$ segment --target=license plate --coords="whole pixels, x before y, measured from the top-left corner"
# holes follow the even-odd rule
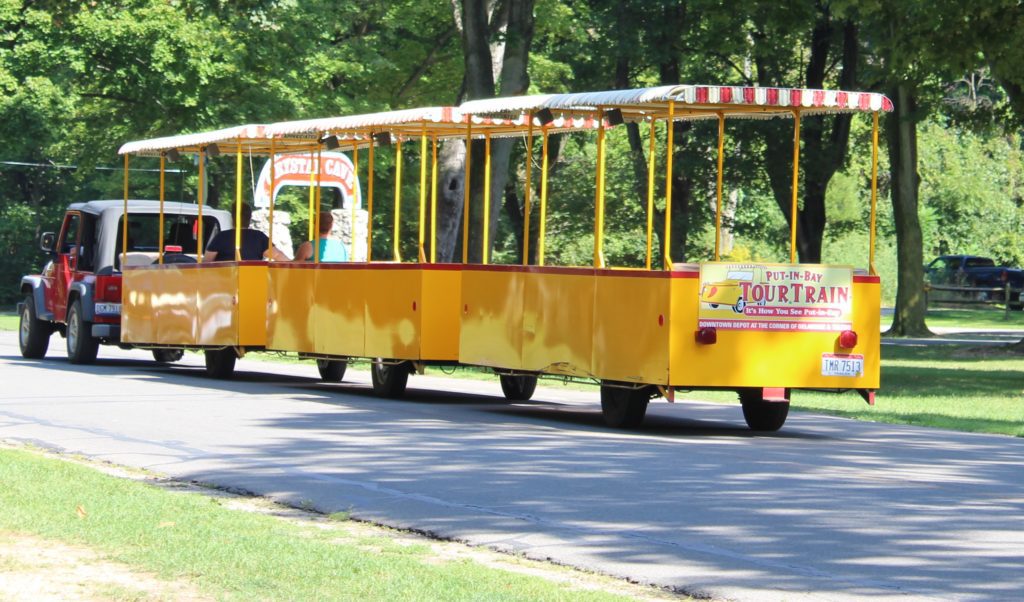
[[[823,354],[821,372],[822,376],[838,376],[855,377],[863,375],[864,365],[864,359],[862,355]]]
[[[95,313],[98,315],[121,315],[121,304],[117,303],[96,303],[95,308]]]

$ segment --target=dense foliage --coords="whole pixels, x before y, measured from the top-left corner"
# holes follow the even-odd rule
[[[322,0],[97,0],[86,2],[0,0],[0,247],[0,300],[12,301],[20,274],[38,269],[37,234],[54,228],[65,204],[75,200],[121,197],[117,146],[129,140],[250,123],[461,102],[474,87],[466,70],[467,34],[460,3],[407,0],[339,3]],[[1006,263],[1024,263],[1024,155],[1012,108],[1024,79],[1012,23],[1020,23],[1020,3],[1000,1],[981,7],[941,1],[904,3],[870,2],[748,2],[741,7],[709,0],[534,0],[529,35],[528,92],[548,92],[642,86],[679,82],[858,88],[888,91],[893,81],[911,81],[915,93],[923,255],[958,251],[993,255]],[[801,231],[801,258],[819,259],[866,266],[870,160],[868,119],[808,119],[804,139],[806,168],[801,187],[801,224],[818,224]],[[724,254],[733,259],[788,260],[788,218],[779,208],[789,194],[786,179],[791,122],[729,123],[726,142]],[[708,259],[713,250],[716,132],[713,123],[676,126],[672,256],[676,261]],[[593,137],[571,136],[561,142],[552,180],[546,260],[553,264],[588,264],[592,261],[595,145]],[[646,252],[646,194],[636,165],[645,165],[648,130],[620,127],[609,134],[606,253],[610,265],[643,266]],[[511,150],[508,187],[501,196],[494,261],[520,261],[525,151],[520,144]],[[881,152],[878,263],[888,302],[895,297],[897,257],[887,153]],[[392,219],[390,173],[394,150],[379,153],[374,245],[376,257],[390,257]],[[501,0],[486,3],[491,18],[487,38],[498,75],[502,48],[516,42],[506,9],[523,1]],[[210,203],[234,199],[233,160],[223,159],[211,163]],[[197,181],[193,162],[179,161],[168,197],[194,201]],[[404,198],[418,199],[418,149],[406,145]],[[414,257],[416,205],[403,203],[404,257]],[[301,241],[306,227],[302,194],[283,195],[282,204],[295,212],[294,238]],[[152,172],[134,174],[132,197],[156,196]],[[658,258],[665,200],[658,178],[653,252]],[[918,24],[884,37],[876,25],[889,18]],[[656,132],[661,174],[666,133],[662,124]],[[138,159],[132,166],[151,170],[156,163]]]

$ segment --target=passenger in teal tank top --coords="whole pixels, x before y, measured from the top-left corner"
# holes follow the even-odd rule
[[[348,248],[340,241],[329,237],[333,226],[333,216],[329,211],[320,212],[320,228],[319,253],[321,262],[349,262]],[[299,262],[315,260],[312,240],[301,243],[296,252],[294,261]]]

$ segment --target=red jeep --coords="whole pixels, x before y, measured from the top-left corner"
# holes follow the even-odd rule
[[[108,201],[76,203],[69,206],[59,233],[47,232],[40,237],[40,248],[51,256],[41,274],[24,276],[20,284],[24,300],[18,307],[20,317],[19,342],[22,355],[27,358],[41,358],[45,356],[52,332],[58,332],[66,338],[68,359],[73,363],[84,364],[95,361],[99,344],[120,344],[121,282],[121,265],[147,265],[159,260],[159,202],[136,200],[128,202],[128,253],[122,254],[124,201]],[[164,262],[196,262],[198,206],[167,201],[164,205]],[[203,207],[203,241],[209,241],[219,230],[231,228],[230,212]],[[173,349],[156,349],[153,353],[155,360],[164,362],[179,360],[183,352]]]

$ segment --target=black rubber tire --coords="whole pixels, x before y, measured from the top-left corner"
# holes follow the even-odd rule
[[[81,300],[75,299],[69,308],[67,316],[66,339],[68,359],[73,364],[91,364],[95,362],[98,352],[99,340],[91,336],[91,322],[84,320]]]
[[[221,349],[209,349],[205,351],[205,362],[206,372],[209,377],[220,379],[230,379],[233,374],[237,358],[237,354],[233,348],[228,347]]]
[[[530,399],[534,393],[537,385],[538,377],[531,375],[507,375],[503,374],[499,376],[502,391],[507,401],[525,401]]]
[[[180,349],[154,349],[152,352],[153,357],[156,362],[163,363],[171,363],[179,361],[184,356],[184,351]]]
[[[644,419],[650,398],[647,388],[627,388],[623,386],[601,385],[601,404],[603,417],[607,425],[616,428],[629,429],[639,427]]]
[[[45,357],[52,332],[52,327],[46,322],[37,318],[33,296],[29,295],[25,298],[23,309],[20,314],[19,327],[19,346],[22,357],[30,359],[40,359]]]
[[[347,360],[335,360],[317,359],[316,362],[321,379],[325,382],[337,383],[342,381],[347,368]]]
[[[744,309],[746,305],[746,302],[741,296],[737,301],[732,307],[733,311],[740,314],[744,313]]]
[[[787,418],[790,405],[789,401],[784,402],[768,401],[763,400],[761,389],[756,388],[742,389],[738,391],[745,421],[751,430],[761,432],[771,432],[778,431],[784,424]]]
[[[387,363],[379,358],[371,364],[371,377],[374,394],[379,397],[386,398],[395,398],[403,396],[406,388],[410,371],[409,362],[393,363]]]

